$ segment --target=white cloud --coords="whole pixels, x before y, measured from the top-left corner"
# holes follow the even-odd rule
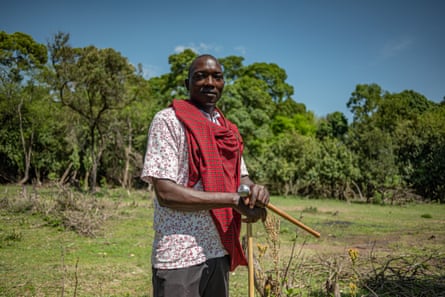
[[[222,48],[221,46],[210,44],[202,43],[202,42],[198,44],[192,43],[187,44],[189,45],[180,45],[176,46],[174,50],[176,53],[180,53],[186,49],[190,49],[196,53],[198,54],[211,53],[217,53],[221,52]]]
[[[226,54],[223,47],[218,45],[213,44],[209,44],[201,42],[202,43],[196,44],[198,43],[190,43],[186,45],[178,45],[174,48],[174,52],[177,53],[183,52],[184,50],[189,49],[198,54],[211,54],[217,56],[223,55]],[[233,47],[231,51],[239,55],[244,56],[246,55],[247,51],[246,47],[241,45]]]
[[[413,39],[412,38],[408,38],[404,37],[406,38],[402,38],[395,40],[390,41],[386,43],[383,47],[381,51],[381,55],[385,58],[396,56],[396,55],[410,47],[413,43]]]
[[[155,65],[142,65],[142,73],[144,78],[148,79],[152,77],[155,77],[161,75],[160,71],[160,67],[159,67]]]
[[[187,49],[191,49],[192,51],[197,52],[195,48],[189,46],[179,45],[175,47],[174,52],[177,53],[178,53],[182,52]]]
[[[234,48],[235,52],[236,52],[242,55],[242,56],[246,55],[247,50],[246,49],[244,46],[237,46]]]

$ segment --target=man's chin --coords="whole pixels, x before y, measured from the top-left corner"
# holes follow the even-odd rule
[[[218,101],[220,97],[214,94],[206,94],[202,96],[200,102],[202,102],[206,105],[215,105]]]
[[[203,100],[204,98],[199,98],[199,100],[193,99],[191,99],[194,104],[198,106],[200,108],[204,110],[212,110],[215,108],[217,101],[218,103],[219,98],[215,97],[216,98],[206,98]]]

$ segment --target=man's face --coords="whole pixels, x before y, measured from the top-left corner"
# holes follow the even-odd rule
[[[189,91],[191,100],[197,104],[203,109],[208,112],[212,112],[221,96],[224,86],[223,72],[220,64],[212,57],[203,56],[194,61],[191,67],[189,78],[185,82],[186,86]]]

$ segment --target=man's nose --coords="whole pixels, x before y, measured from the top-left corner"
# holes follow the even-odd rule
[[[206,85],[210,85],[213,86],[215,82],[215,79],[211,76],[213,75],[208,75],[205,80]]]

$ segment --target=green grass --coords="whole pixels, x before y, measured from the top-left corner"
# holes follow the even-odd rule
[[[151,271],[150,264],[151,243],[152,239],[151,220],[152,215],[151,202],[139,194],[134,198],[124,194],[119,198],[119,205],[110,219],[106,221],[98,237],[92,238],[81,236],[71,231],[62,231],[58,228],[47,226],[45,221],[40,214],[0,212],[0,296],[63,296],[73,296],[75,289],[78,296],[149,296],[150,278]],[[15,232],[20,232],[21,236],[20,240],[7,239]]]
[[[110,202],[112,214],[106,221],[96,237],[86,237],[57,226],[52,226],[41,212],[31,210],[14,212],[6,207],[0,208],[0,296],[151,296],[151,269],[150,260],[152,236],[152,201],[146,198],[152,195],[143,191],[128,193],[120,189],[104,191],[97,199],[102,199]],[[404,254],[425,255],[432,254],[439,255],[443,265],[445,249],[445,205],[431,204],[412,204],[401,206],[389,206],[348,203],[332,200],[313,200],[297,198],[272,197],[272,203],[322,234],[318,240],[285,220],[281,220],[280,237],[280,261],[287,263],[296,235],[298,253],[294,261],[303,274],[308,271],[314,272],[309,278],[307,273],[305,286],[298,289],[294,296],[322,296],[323,279],[329,272],[323,261],[340,257],[347,260],[347,252],[349,248],[358,249],[360,259],[364,261],[372,254],[377,257],[397,256]],[[231,297],[247,296],[247,268],[241,267],[231,274]],[[0,201],[21,196],[19,187],[0,187]],[[255,223],[254,228],[255,244],[265,244],[267,234],[261,223]],[[38,200],[54,199],[54,189],[38,189]],[[343,296],[348,296],[346,285],[342,283]],[[269,261],[266,266],[273,267]]]

